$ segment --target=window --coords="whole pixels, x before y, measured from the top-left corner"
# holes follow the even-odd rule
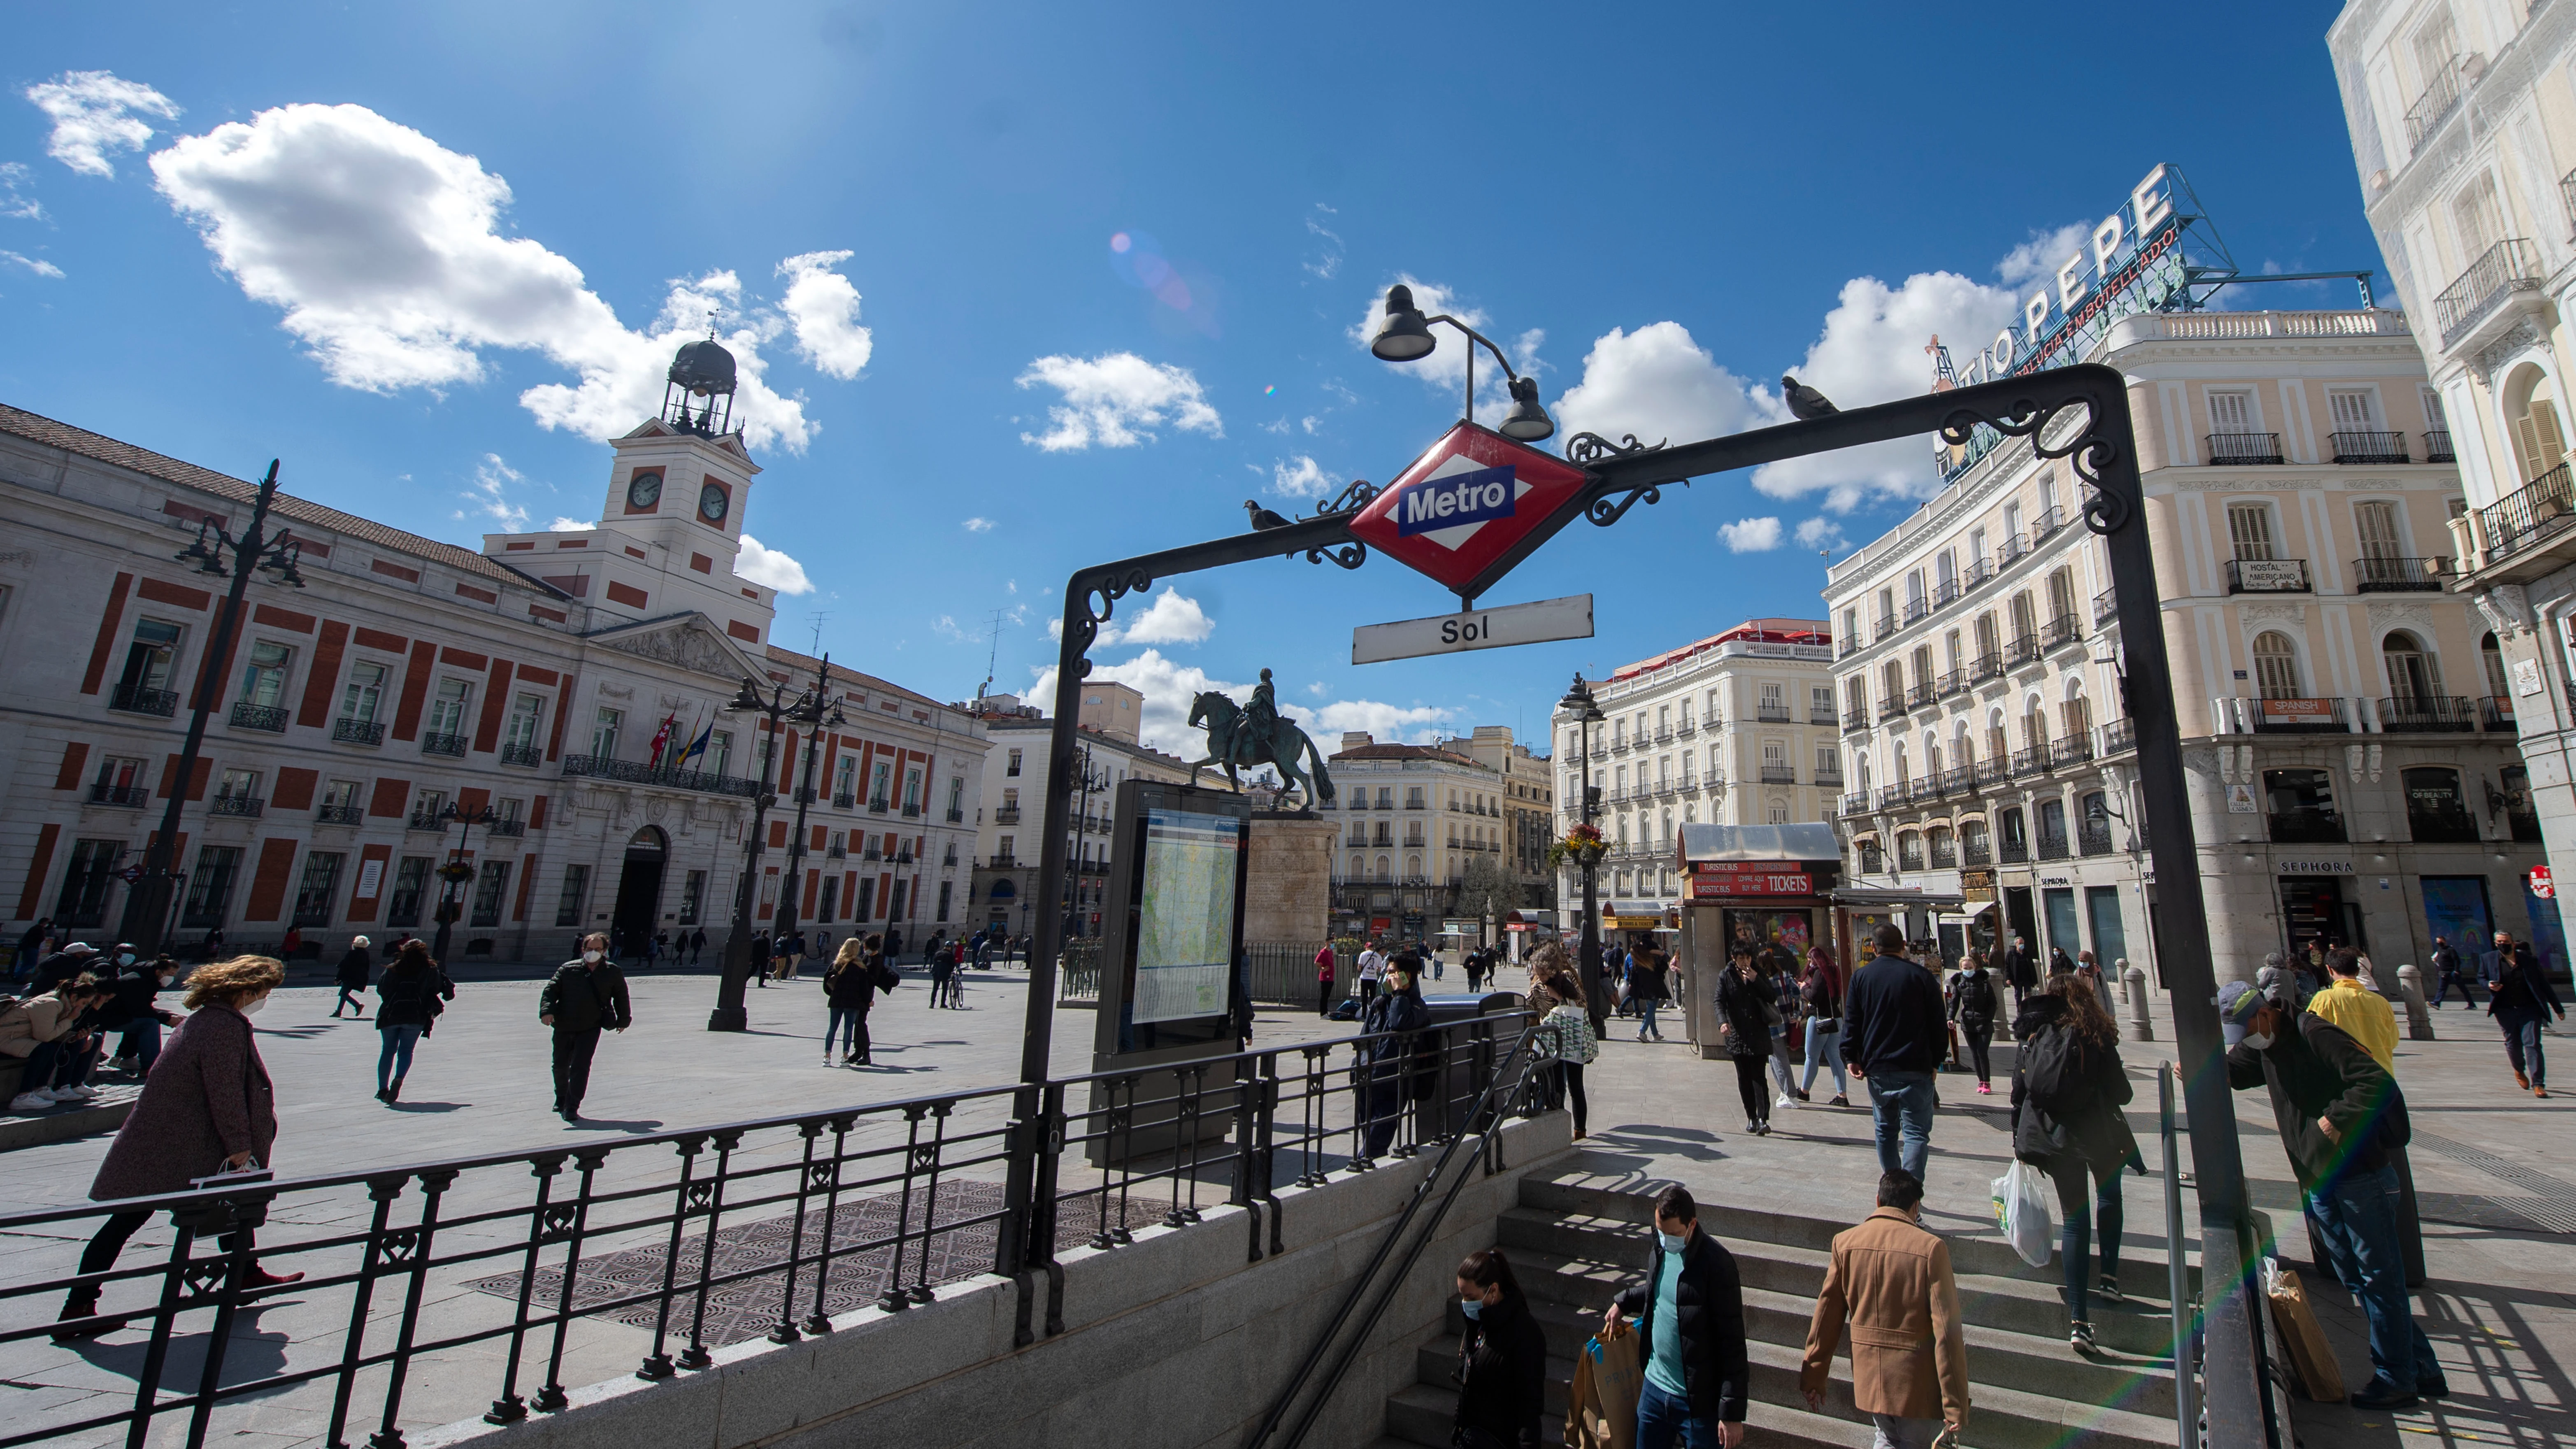
[[[2270,839],[2276,843],[2342,843],[2347,837],[2335,803],[2330,773],[2322,769],[2293,768],[2262,771],[2262,777],[2269,815]]]
[[[463,734],[466,706],[471,686],[464,680],[450,678],[441,680],[430,704],[427,730],[432,735],[456,736]]]
[[[2475,174],[2453,199],[2451,210],[2461,250],[2462,267],[2474,261],[2501,241],[2505,234],[2499,202],[2492,174],[2482,170]]]
[[[504,750],[524,760],[531,758],[537,747],[537,737],[542,711],[542,697],[532,693],[521,693],[516,696],[505,727]]]
[[[868,808],[880,812],[889,807],[892,784],[892,762],[876,762],[872,768],[869,804]]]
[[[2007,548],[2018,546],[2022,522],[2022,513],[2020,503],[2016,500],[2005,503],[2003,518],[2005,531],[2008,541]]]
[[[2402,773],[2407,814],[2412,840],[2424,843],[2475,843],[2481,838],[2475,817],[2469,810],[2461,787],[2459,770],[2449,767],[2429,766],[2406,768]]]
[[[2053,473],[2042,475],[2038,481],[2038,498],[2040,513],[2044,523],[2054,517],[2057,504],[2057,489]]]
[[[2363,559],[2374,561],[2394,560],[2402,556],[2403,550],[2398,525],[2396,503],[2385,500],[2372,500],[2357,503],[2354,508],[2355,523]]]
[[[2413,37],[2412,46],[2419,92],[2430,91],[2449,73],[2458,50],[2455,22],[2447,5],[2435,6],[2433,13]]]
[[[260,707],[279,707],[285,689],[287,672],[292,659],[292,651],[288,646],[264,640],[252,643],[245,667],[240,696],[241,702]]]
[[[622,711],[601,706],[596,715],[590,753],[598,759],[612,759],[616,756],[622,721]]]
[[[2276,558],[2269,505],[2261,503],[2237,503],[2228,505],[2226,512],[2233,558],[2239,561],[2266,561]]]
[[[1020,748],[1011,748],[1008,753],[1006,776],[1016,777],[1022,774],[1024,750]]]
[[[854,756],[844,755],[837,759],[832,794],[837,798],[855,799],[858,760]]]
[[[1953,553],[1945,549],[1935,557],[1935,572],[1942,594],[1945,598],[1956,581],[1956,565]]]
[[[1833,701],[1831,688],[1828,684],[1811,686],[1811,722],[1830,723],[1833,716]]]
[[[1425,808],[1424,788],[1420,786],[1412,786],[1407,788],[1406,809],[1420,809]]]
[[[2483,682],[2486,694],[2497,701],[2510,701],[2510,690],[2506,670],[2494,632],[2487,632],[2481,637],[2480,646]],[[139,762],[129,762],[139,766]]]
[[[420,924],[432,863],[429,857],[412,856],[402,858],[395,869],[393,889],[388,901],[386,920],[388,926],[411,927]],[[571,867],[577,872],[587,867]]]
[[[361,782],[334,778],[326,783],[321,802],[323,810],[353,817],[359,808],[358,792]]]
[[[445,806],[446,796],[442,790],[422,789],[416,792],[412,807],[412,816],[415,821],[434,821]]]
[[[1968,551],[1971,558],[1981,564],[1987,551],[1987,533],[1983,525],[1970,529]]]
[[[2381,646],[2388,685],[2392,696],[2402,704],[2422,704],[2444,694],[2437,658],[2427,651],[2414,634],[2398,629],[2385,636]]]
[[[1820,781],[1838,775],[1837,761],[1838,755],[1835,745],[1829,741],[1818,741],[1815,746],[1815,767]]]
[[[92,799],[97,802],[136,805],[146,804],[148,793],[142,777],[146,762],[138,758],[108,756],[101,759],[92,783]]]
[[[712,732],[708,748],[702,757],[701,768],[705,773],[721,777],[729,773],[731,752],[733,747],[733,736],[731,731],[717,730]]]
[[[1777,825],[1789,823],[1790,819],[1789,805],[1784,801],[1776,799],[1770,802],[1768,809],[1768,823]]]
[[[66,870],[54,915],[58,924],[68,927],[91,927],[105,924],[107,890],[126,846],[121,842],[106,840],[78,840]]]
[[[2427,430],[2447,431],[2447,420],[2440,394],[2432,387],[2424,387],[2420,389],[2425,421]]]
[[[2368,432],[2377,430],[2374,395],[2367,389],[2329,388],[2327,394],[2333,432]]]
[[[261,772],[236,768],[228,768],[223,771],[215,797],[220,800],[257,800]]]
[[[2252,393],[2246,390],[2212,390],[2207,393],[2211,433],[2220,435],[2243,434],[2257,430]]]
[[[2551,381],[2533,369],[2525,369],[2507,390],[2507,408],[2523,480],[2533,480],[2560,466],[2566,458],[2566,443]]]
[[[472,902],[469,926],[479,928],[499,926],[512,862],[505,860],[487,860],[482,862]]]
[[[838,893],[842,880],[841,876],[828,874],[823,876],[816,917],[817,924],[830,923],[836,919],[838,908]]]
[[[296,927],[326,927],[331,923],[338,880],[345,857],[339,853],[308,852],[291,915],[291,924]]]
[[[950,918],[953,882],[942,880],[939,885],[935,919],[939,922],[947,922]]]
[[[2254,637],[2250,649],[2259,697],[2266,699],[2292,699],[2305,697],[2295,646],[2287,636],[2277,631],[2265,631]]]
[[[1859,614],[1856,608],[1846,608],[1843,613],[1840,638],[1847,645],[1856,644],[1861,638],[1859,623]]]
[[[190,873],[180,921],[182,928],[211,929],[222,927],[227,913],[230,892],[238,875],[242,851],[239,847],[203,846],[198,853],[195,870]]]
[[[497,801],[496,811],[499,824],[505,827],[518,826],[522,819],[524,810],[524,801],[519,798],[503,798]]]
[[[388,671],[384,665],[361,661],[351,665],[340,712],[342,718],[361,723],[374,723],[380,708]]]

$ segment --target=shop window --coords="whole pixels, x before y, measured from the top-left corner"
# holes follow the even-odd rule
[[[2263,780],[2269,818],[2269,839],[2274,843],[2341,843],[2348,838],[2336,805],[2330,771],[2295,768],[2263,771]]]
[[[2459,770],[2450,767],[2426,766],[2408,768],[2401,772],[2411,839],[2419,843],[2474,843],[2481,838],[2475,818],[2469,811],[2461,787]]]
[[[2503,809],[2513,840],[2522,843],[2539,843],[2543,839],[2530,791],[2527,767],[2521,765],[2503,766],[2499,771]]]

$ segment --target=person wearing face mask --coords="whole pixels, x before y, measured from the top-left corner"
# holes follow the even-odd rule
[[[1744,1442],[1750,1369],[1740,1274],[1732,1254],[1697,1225],[1695,1201],[1687,1189],[1676,1184],[1661,1191],[1654,1204],[1655,1245],[1645,1280],[1622,1291],[1604,1315],[1604,1336],[1614,1336],[1623,1320],[1634,1318],[1644,1370],[1633,1449],[1699,1449],[1712,1445],[1735,1449]]]
[[[1471,1252],[1458,1266],[1455,1286],[1466,1322],[1454,1377],[1460,1388],[1451,1442],[1455,1449],[1539,1449],[1547,1376],[1545,1338],[1501,1248]]]
[[[568,1124],[579,1124],[579,1109],[586,1092],[593,1058],[603,1029],[622,1033],[632,1022],[631,999],[621,970],[607,956],[608,939],[603,932],[582,937],[579,957],[560,966],[540,995],[540,1023],[553,1028],[553,1061],[556,1113]]]
[[[2404,1099],[2393,1078],[2352,1035],[2320,1015],[2299,1013],[2284,999],[2237,980],[2221,987],[2214,1001],[2230,1046],[2225,1063],[2233,1090],[2268,1089],[2280,1140],[2304,1195],[2312,1233],[2322,1233],[2333,1271],[2367,1313],[2373,1380],[2350,1400],[2358,1408],[2395,1410],[2447,1396],[2447,1382],[2409,1303],[2400,1222],[2398,1174],[2393,1156],[2412,1136]]]
[[[256,1047],[251,1021],[284,977],[283,963],[271,957],[243,956],[199,967],[190,976],[183,1004],[191,1011],[168,1042],[103,1160],[88,1194],[92,1200],[111,1201],[187,1191],[194,1180],[231,1170],[271,1166],[278,1125],[273,1086]],[[85,1250],[78,1269],[86,1277],[111,1270],[126,1241],[150,1219],[148,1208],[109,1213]],[[102,1286],[92,1280],[72,1288],[53,1336],[60,1340],[87,1338],[120,1326],[122,1319],[96,1318]],[[255,1289],[300,1281],[302,1273],[272,1274],[253,1262],[244,1282]],[[247,1228],[218,1242],[227,1252],[248,1247]]]
[[[156,1005],[156,994],[176,982],[178,964],[166,953],[147,963],[140,963],[119,971],[114,979],[112,999],[98,1012],[101,1030],[121,1032],[113,1064],[140,1076],[148,1073],[161,1051],[163,1027],[176,1027],[183,1018]]]

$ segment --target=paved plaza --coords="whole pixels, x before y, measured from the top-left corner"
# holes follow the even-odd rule
[[[538,979],[505,972],[468,983],[417,1059],[401,1105],[372,1100],[377,1035],[371,1022],[331,1019],[328,988],[292,985],[260,1017],[262,1048],[280,1090],[282,1172],[322,1173],[592,1141],[735,1119],[1005,1085],[1017,1069],[1026,978],[1007,969],[971,976],[964,1010],[933,1010],[917,973],[872,1015],[879,1068],[856,1071],[820,1065],[823,1008],[813,979],[749,993],[751,1031],[720,1037],[702,1030],[716,984],[712,975],[642,975],[634,981],[638,1026],[603,1045],[582,1128],[551,1116],[546,1032],[533,1021]],[[2300,1402],[2299,1418],[2312,1446],[2576,1442],[2563,1423],[2576,1392],[2559,1365],[2576,1362],[2576,1174],[2558,1166],[2564,1105],[2515,1092],[2487,1018],[2455,1010],[2436,1016],[2442,1040],[2400,1043],[2398,1068],[2416,1112],[2415,1165],[2430,1279],[2417,1302],[2456,1396],[2445,1405],[2394,1416]],[[1612,1187],[1679,1180],[1711,1204],[1722,1237],[1725,1206],[1777,1208],[1857,1220],[1868,1213],[1876,1174],[1867,1109],[1776,1109],[1770,1138],[1741,1132],[1731,1067],[1679,1042],[1635,1043],[1631,1023],[1615,1022],[1590,1077],[1591,1134],[1571,1166]],[[1992,1234],[1986,1186],[2009,1162],[2006,1093],[1977,1098],[1970,1077],[1947,1076],[1935,1138],[1925,1220],[1949,1235]],[[131,1383],[143,1335],[127,1331],[75,1349],[25,1342],[0,1352],[0,1416],[77,1414]],[[288,1293],[264,1303],[239,1328],[229,1362],[241,1373],[281,1371],[346,1326],[338,1306]],[[0,1199],[13,1209],[80,1201],[107,1139],[93,1136],[0,1155]],[[498,1377],[498,1344],[480,1344],[417,1371],[402,1421],[411,1430],[478,1414]],[[2294,1264],[2307,1257],[2294,1189],[2259,1092],[2235,1098],[2256,1205],[2269,1213]],[[649,1324],[585,1320],[564,1359],[564,1383],[574,1386],[624,1376],[650,1347]],[[2125,1275],[2161,1298],[2164,1240],[2160,1176],[2126,1178]],[[318,1439],[328,1381],[261,1399],[247,1426],[285,1446]],[[2161,1041],[2124,1048],[2138,1096],[2130,1111],[2152,1174],[2161,1172],[2154,1079],[2171,1050]],[[2304,1275],[2353,1385],[2369,1376],[2359,1313],[2333,1283]],[[1304,1012],[1271,1008],[1258,1016],[1255,1046],[1292,1045],[1354,1030]],[[488,1317],[503,1300],[463,1270],[434,1290],[428,1313]],[[1092,1013],[1059,1007],[1053,1060],[1059,1075],[1087,1070]],[[0,1263],[60,1266],[68,1245],[41,1233],[0,1242]],[[355,1190],[297,1215],[295,1224],[363,1226],[366,1202]],[[170,1230],[157,1222],[127,1251],[129,1267],[168,1247]],[[507,1194],[521,1187],[468,1174],[484,1191]],[[506,1223],[491,1234],[497,1252],[512,1242]]]

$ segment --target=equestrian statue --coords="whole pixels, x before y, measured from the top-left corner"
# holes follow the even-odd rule
[[[1309,802],[1334,800],[1335,794],[1321,751],[1295,721],[1278,715],[1270,670],[1264,668],[1248,705],[1238,706],[1228,696],[1213,691],[1196,694],[1188,723],[1207,727],[1208,755],[1192,764],[1191,784],[1195,785],[1199,768],[1221,766],[1234,790],[1242,789],[1238,772],[1267,764],[1278,769],[1283,783],[1282,800],[1288,790],[1304,788]],[[1311,759],[1312,782],[1298,769],[1300,759]]]

